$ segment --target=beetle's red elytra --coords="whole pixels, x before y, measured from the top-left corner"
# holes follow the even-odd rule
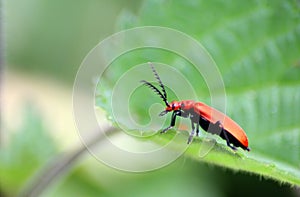
[[[234,121],[223,113],[201,102],[197,102],[192,100],[174,101],[168,104],[167,95],[164,86],[161,80],[152,63],[149,64],[161,88],[162,92],[152,84],[144,80],[140,81],[150,88],[161,97],[166,105],[165,110],[160,113],[161,117],[169,112],[173,112],[171,117],[171,121],[170,126],[162,130],[161,133],[164,133],[171,129],[175,126],[176,118],[177,117],[189,118],[191,121],[192,131],[189,136],[187,143],[189,144],[192,140],[196,130],[197,137],[199,134],[199,126],[205,131],[214,134],[218,135],[225,140],[227,144],[231,149],[235,150],[239,147],[250,152],[250,148],[248,146],[248,139],[244,130]]]

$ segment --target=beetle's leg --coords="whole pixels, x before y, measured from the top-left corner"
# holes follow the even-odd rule
[[[188,138],[187,144],[191,144],[190,143],[192,140],[194,136],[195,130],[194,122],[192,118],[191,117],[191,122],[192,130]]]
[[[231,145],[229,141],[229,139],[227,135],[227,133],[224,129],[221,123],[219,122],[221,121],[217,121],[216,123],[221,129],[221,133],[222,131],[224,135],[227,143],[227,147],[228,145],[232,150],[236,151],[234,150],[237,150],[237,148]]]
[[[194,136],[195,131],[193,129],[190,134],[188,139],[187,144],[190,144]]]
[[[192,140],[194,136],[195,131],[196,129],[196,136],[199,136],[199,128],[200,120],[200,116],[196,116],[196,118],[193,114],[193,116],[190,116],[191,123],[192,127],[192,131],[189,136],[188,141],[187,143],[189,144]],[[196,127],[193,125],[196,124]]]
[[[171,122],[170,126],[162,130],[160,133],[164,133],[169,130],[173,128],[175,125],[176,120],[176,116],[181,116],[181,111],[177,110],[178,111],[175,111],[172,113]]]
[[[199,119],[196,124],[196,135],[198,138],[199,134],[199,130],[200,118]]]
[[[223,132],[226,139],[227,145],[228,146],[233,150],[234,150],[234,151],[238,149],[236,147],[231,145],[228,138],[227,134],[225,130],[222,130],[222,132]]]

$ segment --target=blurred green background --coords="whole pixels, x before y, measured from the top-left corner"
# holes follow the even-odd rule
[[[49,170],[46,166],[63,163],[64,159],[73,154],[82,146],[77,135],[72,116],[72,85],[77,69],[88,52],[100,41],[113,33],[126,28],[144,25],[160,25],[174,28],[187,33],[203,43],[220,67],[229,95],[238,95],[246,87],[253,91],[257,88],[281,84],[292,84],[292,91],[299,90],[300,66],[300,54],[299,1],[259,1],[243,2],[233,0],[226,2],[216,0],[207,2],[194,0],[181,1],[163,0],[144,1],[134,0],[89,0],[85,1],[57,0],[9,0],[1,2],[2,18],[4,55],[6,59],[2,83],[2,108],[0,167],[0,196],[15,196],[31,187],[40,173],[45,173]],[[284,196],[300,196],[299,189],[256,175],[238,172],[199,162],[183,156],[171,165],[153,172],[135,174],[114,170],[100,163],[88,154],[83,154],[71,165],[67,165],[65,170],[40,192],[40,196],[218,196],[248,196],[261,195]],[[299,113],[297,108],[288,105],[289,101],[284,100],[292,111],[283,112],[292,115],[282,120],[285,129],[291,125],[297,135],[294,139],[299,139]],[[270,154],[274,149],[268,150],[261,140],[253,143],[261,153]],[[299,165],[299,150],[289,149],[294,155],[290,163]],[[267,121],[260,121],[261,130],[271,130],[274,125]],[[288,32],[277,42],[275,48],[272,38],[280,37],[282,32]],[[254,47],[263,49],[255,51],[253,57],[248,58]],[[289,154],[280,153],[278,157],[284,160]],[[266,43],[267,53],[259,43]],[[246,125],[247,117],[239,120]],[[254,132],[250,130],[250,137],[256,137]],[[261,120],[265,118],[258,114],[256,118]],[[295,103],[300,99],[293,96]],[[298,142],[294,147],[300,147]],[[238,115],[232,115],[238,119]]]

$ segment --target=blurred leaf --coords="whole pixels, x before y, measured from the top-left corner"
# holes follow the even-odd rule
[[[93,158],[88,157],[88,162],[86,161],[78,168],[74,170],[70,176],[66,178],[63,183],[55,183],[58,187],[54,189],[50,189],[42,195],[44,197],[49,196],[87,196],[91,197],[96,196],[117,197],[122,196],[127,197],[146,196],[170,196],[174,197],[191,196],[212,196],[216,197],[233,196],[291,196],[295,197],[289,185],[281,185],[279,188],[277,183],[271,180],[267,180],[253,176],[248,176],[243,173],[239,174],[203,163],[199,163],[198,161],[184,157],[179,158],[166,167],[151,172],[143,173],[128,173],[115,170],[107,166],[102,165]]]
[[[43,194],[44,197],[49,196],[49,197],[54,196],[58,197],[73,196],[97,196],[101,195],[103,196],[107,196],[107,194],[105,190],[101,187],[101,185],[94,181],[91,177],[87,176],[85,172],[82,172],[81,168],[80,168],[78,169],[77,169],[68,176],[62,183],[56,184],[55,184],[53,189],[53,187],[48,187],[46,191]],[[59,188],[54,188],[57,187]]]
[[[43,127],[41,118],[39,114],[36,110],[32,105],[27,105],[24,111],[24,116],[23,114],[24,119],[22,124],[18,130],[10,133],[14,133],[13,134],[7,146],[0,149],[0,172],[1,176],[0,183],[3,187],[4,191],[8,193],[13,196],[21,189],[22,185],[28,181],[31,176],[51,158],[56,152],[55,144],[51,138],[47,133]]]
[[[28,0],[20,2],[17,0],[10,0],[5,3],[5,18],[7,22],[3,23],[3,31],[5,35],[6,42],[5,46],[7,62],[9,68],[13,67],[25,72],[46,74],[63,81],[72,83],[83,58],[88,51],[100,40],[104,38],[113,32],[113,24],[121,9],[125,7],[133,11],[139,4],[139,0],[117,1],[119,0],[92,0],[88,2],[78,2],[74,3],[72,0],[58,1],[49,1]]]
[[[185,154],[195,159],[238,170],[248,171],[284,182],[300,185],[300,77],[299,73],[300,35],[300,5],[298,1],[289,0],[285,1],[241,1],[231,0],[226,2],[217,0],[207,1],[188,0],[184,1],[149,1],[145,1],[139,15],[135,17],[125,12],[121,20],[120,27],[126,28],[144,25],[154,25],[174,28],[193,36],[206,47],[218,65],[225,84],[227,96],[227,114],[242,126],[248,135],[251,150],[250,154],[239,150],[236,154],[226,146],[224,140],[207,135],[217,140],[216,146],[203,158],[199,157],[199,151],[204,138],[196,139]],[[121,57],[112,64],[106,74],[106,85],[103,89],[99,89],[97,105],[103,107],[112,118],[112,110],[109,102],[111,98],[111,91],[119,77],[134,65],[144,63],[148,61],[167,62],[175,67],[187,77],[196,90],[200,101],[209,101],[209,95],[204,82],[192,69],[190,65],[174,55],[166,52],[143,50],[143,53],[136,51],[130,55]],[[142,124],[150,120],[148,110],[152,103],[161,102],[159,98],[146,88],[138,88],[134,94],[134,102],[130,101],[129,105],[134,115],[138,117],[136,121]],[[149,139],[159,143],[170,140],[175,132],[170,132],[165,135],[156,135]],[[173,75],[159,72],[162,79],[168,87],[170,84],[165,82]],[[185,88],[182,84],[174,79],[176,87],[173,91]],[[154,80],[149,68],[145,67],[145,73]],[[138,81],[146,78],[141,74],[134,80]]]
[[[222,196],[218,188],[214,187],[214,184],[222,184],[222,180],[215,179],[220,175],[214,172],[210,172],[208,166],[202,165],[200,169],[198,163],[181,158],[167,167],[148,173],[129,173],[115,170],[107,166],[103,166],[93,159],[88,162],[86,162],[69,176],[65,182],[59,186],[58,190],[48,192],[45,196],[90,196],[88,197],[97,196],[117,197],[122,196],[126,197],[145,196],[170,196],[179,197],[187,194],[190,196]],[[173,187],[175,186],[181,187],[179,190]],[[202,176],[192,176],[196,173]],[[183,167],[183,164],[188,167],[189,168]],[[209,176],[212,174],[216,176]]]

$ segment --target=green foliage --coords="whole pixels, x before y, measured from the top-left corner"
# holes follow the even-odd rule
[[[202,143],[201,139],[196,140],[185,154],[195,159],[238,170],[251,172],[273,178],[279,181],[300,185],[300,73],[300,6],[298,1],[291,0],[287,1],[238,1],[234,0],[226,1],[199,1],[195,0],[179,1],[149,1],[145,1],[137,17],[132,14],[124,11],[119,23],[119,28],[127,28],[145,25],[152,25],[170,27],[186,33],[194,37],[205,46],[218,65],[225,84],[227,96],[227,114],[242,126],[248,135],[251,151],[247,153],[240,151],[234,153],[226,147],[224,141],[217,139],[217,144],[204,159],[199,157],[199,149]],[[209,95],[203,79],[194,72],[188,63],[172,54],[159,51],[144,50],[141,52],[135,51],[121,57],[112,64],[105,77],[107,83],[103,90],[99,90],[99,96],[97,104],[104,108],[111,115],[110,104],[104,101],[110,101],[110,91],[119,76],[133,65],[149,61],[166,62],[181,71],[190,81],[193,85],[201,101],[209,101]],[[145,88],[142,93],[134,95],[138,98],[130,104],[130,108],[142,123],[147,122],[150,118],[147,110],[151,102],[161,102],[159,98]],[[160,142],[160,138],[168,140],[168,134],[151,137],[153,141]],[[178,89],[185,88],[179,81],[173,80]],[[151,77],[153,77],[147,66],[144,71]],[[163,80],[172,76],[161,74]]]
[[[72,0],[58,1],[48,1],[27,0],[20,2],[17,0],[9,0],[2,4],[4,8],[3,32],[5,35],[5,39],[6,61],[9,66],[24,72],[37,73],[41,73],[59,80],[72,84],[78,68],[82,60],[88,51],[100,40],[105,38],[113,32],[113,23],[121,8],[125,7],[129,9],[133,9],[139,5],[139,0],[120,1],[116,0],[92,0],[87,3],[84,1],[74,3]]]
[[[0,153],[0,175],[1,173],[0,185],[2,185],[4,191],[9,193],[13,196],[27,183],[34,173],[46,163],[57,152],[53,141],[50,136],[46,132],[39,114],[30,104],[25,108],[23,117],[24,117],[22,124],[17,130],[12,132],[11,138],[7,146],[1,148]]]

